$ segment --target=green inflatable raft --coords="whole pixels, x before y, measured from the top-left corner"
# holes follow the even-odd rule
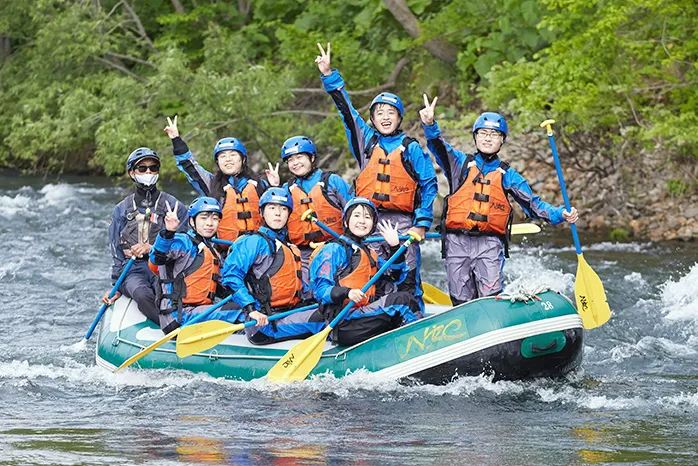
[[[583,331],[582,322],[569,298],[555,292],[546,291],[527,301],[513,301],[494,297],[478,299],[456,307],[427,305],[428,317],[350,347],[337,347],[326,341],[322,357],[310,376],[330,373],[339,378],[359,369],[370,371],[378,377],[393,379],[409,378],[423,383],[442,384],[452,381],[455,377],[485,374],[493,376],[495,380],[515,380],[542,377],[560,377],[581,365],[583,346]],[[175,354],[175,341],[168,342],[139,360],[131,367],[166,369],[181,369],[209,374],[213,376],[247,381],[263,377],[278,360],[298,341],[294,340],[265,346],[256,346],[249,343],[244,334],[234,334],[210,350],[181,359]],[[132,300],[122,297],[109,308],[102,321],[96,353],[97,364],[112,371],[127,359],[163,336],[162,331],[142,315]]]

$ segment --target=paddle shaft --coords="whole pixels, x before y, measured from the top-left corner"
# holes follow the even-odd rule
[[[116,293],[123,282],[126,275],[137,258],[133,255],[128,261],[125,266],[108,296],[108,299],[111,299]],[[107,304],[103,304],[96,316],[92,324],[87,332],[84,337],[84,340],[88,340],[91,336],[102,317],[109,305]]]
[[[214,312],[233,299],[233,295],[229,295],[220,301],[203,312],[197,316],[196,316],[190,321],[185,324],[185,326],[193,325],[200,322],[206,320]]]
[[[559,182],[565,206],[567,212],[571,212],[571,206],[566,188],[556,145],[551,127],[549,125],[547,133],[553,156]],[[575,224],[569,223],[570,226],[577,254],[582,254],[582,251]]]
[[[238,326],[232,323],[230,326],[211,332],[199,335],[182,341],[183,344],[187,344],[202,340],[237,331],[237,328],[230,328]],[[315,304],[294,309],[280,313],[268,317],[268,321],[274,321],[296,313],[317,308],[319,304]],[[245,323],[241,328],[248,328],[257,325],[257,320],[252,320]]]

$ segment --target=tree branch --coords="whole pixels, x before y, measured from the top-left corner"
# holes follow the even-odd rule
[[[106,54],[114,57],[139,63],[146,65],[150,67],[155,68],[155,66],[153,63],[139,58],[126,55],[119,54],[114,52],[106,52]]]
[[[414,39],[420,38],[420,30],[417,17],[412,12],[407,4],[406,0],[383,0],[383,2],[393,16]],[[423,43],[423,47],[431,54],[435,57],[450,64],[455,64],[457,60],[458,49],[447,41],[441,38],[434,38]]]
[[[181,14],[185,13],[185,9],[184,8],[179,0],[171,0],[171,2],[174,7],[176,11],[176,12]]]
[[[238,10],[242,17],[246,20],[248,18],[251,6],[251,2],[248,2],[244,0],[238,0]]]
[[[142,77],[132,72],[123,66],[113,62],[100,57],[94,57],[98,61],[109,66],[118,70],[124,73],[141,82],[146,82],[145,78]]]
[[[117,2],[106,16],[104,19],[106,20],[107,19],[113,14],[122,3],[122,1],[118,1],[120,2]]]
[[[4,32],[0,36],[0,58],[4,58],[10,56],[12,52],[12,49],[10,39]]]
[[[372,88],[355,91],[348,91],[349,96],[358,95],[369,95],[379,93],[395,86],[397,78],[406,65],[409,63],[409,58],[403,57],[396,64],[387,82],[381,85]],[[292,88],[291,91],[297,93],[325,93],[324,89],[320,88]]]
[[[152,41],[147,34],[140,19],[136,13],[126,0],[122,0],[121,2],[126,10],[127,10],[133,19],[137,26],[140,35],[142,39],[146,41],[146,43],[152,48],[150,49],[156,50],[156,49]]]

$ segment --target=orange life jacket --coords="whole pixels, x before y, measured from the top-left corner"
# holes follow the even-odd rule
[[[218,279],[220,278],[220,266],[221,258],[217,251],[201,242],[198,247],[199,251],[192,265],[183,271],[184,279],[184,284],[186,293],[182,299],[183,304],[199,305],[212,304],[215,297]]]
[[[359,246],[355,247],[343,241],[339,241],[344,246],[349,262],[349,266],[338,272],[337,277],[339,286],[346,287],[352,289],[362,289],[375,274],[378,269],[377,264],[378,258],[376,252],[367,248],[366,246]],[[366,298],[356,304],[358,306],[363,306],[374,300],[376,292],[375,283],[365,292]],[[343,302],[344,307],[351,301],[348,299]]]
[[[258,280],[251,271],[246,278],[253,296],[261,303],[263,311],[268,315],[284,311],[299,303],[303,287],[301,257],[299,249],[294,245],[275,240],[260,231],[256,233],[266,239],[272,252],[272,263],[266,272]]]
[[[375,205],[379,209],[413,213],[418,200],[418,177],[409,163],[404,160],[404,153],[413,139],[405,137],[400,146],[387,155],[377,142],[371,147],[372,140],[369,144],[368,148],[371,152],[368,162],[359,175],[355,182],[356,195],[371,199]]]
[[[257,231],[263,224],[261,216],[259,212],[259,194],[257,190],[257,182],[253,180],[248,180],[248,182],[240,194],[230,184],[226,185],[224,189],[226,194],[225,201],[222,210],[222,216],[218,228],[218,238],[229,241],[235,241],[239,236]]]
[[[333,237],[321,229],[313,222],[309,220],[302,220],[301,216],[310,208],[315,214],[316,218],[338,234],[342,235],[342,209],[330,198],[328,193],[330,172],[323,172],[320,181],[311,189],[309,193],[305,193],[298,184],[294,183],[289,186],[289,190],[293,199],[294,207],[289,217],[287,226],[290,240],[295,245],[304,246],[312,242],[325,241]]]
[[[506,162],[500,162],[500,167],[484,176],[479,170],[473,157],[468,155],[464,164],[463,172],[468,171],[467,177],[455,192],[446,197],[443,220],[446,231],[465,231],[471,233],[489,234],[506,237],[511,223],[512,209],[502,184],[502,178],[509,166]]]

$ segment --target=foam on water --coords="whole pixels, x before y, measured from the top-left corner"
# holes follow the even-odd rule
[[[24,263],[24,259],[17,260],[10,260],[1,264],[0,265],[0,279],[14,279],[18,271],[21,270]]]
[[[682,277],[677,281],[669,280],[660,286],[661,292],[661,302],[664,306],[666,310],[666,318],[670,320],[687,320],[694,321],[698,327],[698,263],[693,265],[688,274]]]
[[[125,370],[116,374],[97,366],[81,364],[73,360],[67,360],[64,366],[49,364],[32,364],[27,361],[12,360],[14,361],[0,363],[0,380],[20,380],[39,381],[43,379],[56,380],[83,385],[104,386],[116,388],[125,387],[159,388],[166,387],[183,387],[204,380],[209,383],[217,384],[234,383],[223,379],[216,379],[204,374],[192,374],[186,371],[148,370]]]
[[[4,195],[0,197],[0,216],[10,217],[14,217],[18,212],[23,211],[29,213],[35,207],[32,199],[22,194],[17,194],[13,197]]]
[[[627,282],[638,285],[639,286],[646,286],[647,284],[646,280],[643,277],[641,273],[637,272],[631,272],[631,273],[624,276],[623,279]]]
[[[512,290],[523,289],[534,289],[540,287],[546,287],[550,289],[562,293],[573,291],[574,281],[574,275],[551,269],[544,264],[544,258],[530,255],[520,255],[506,262],[504,271],[506,276],[504,292],[509,294]]]
[[[77,189],[72,185],[64,183],[57,184],[48,184],[42,187],[38,192],[43,195],[43,199],[47,205],[54,206],[66,204],[68,201],[77,199],[79,193]]]

